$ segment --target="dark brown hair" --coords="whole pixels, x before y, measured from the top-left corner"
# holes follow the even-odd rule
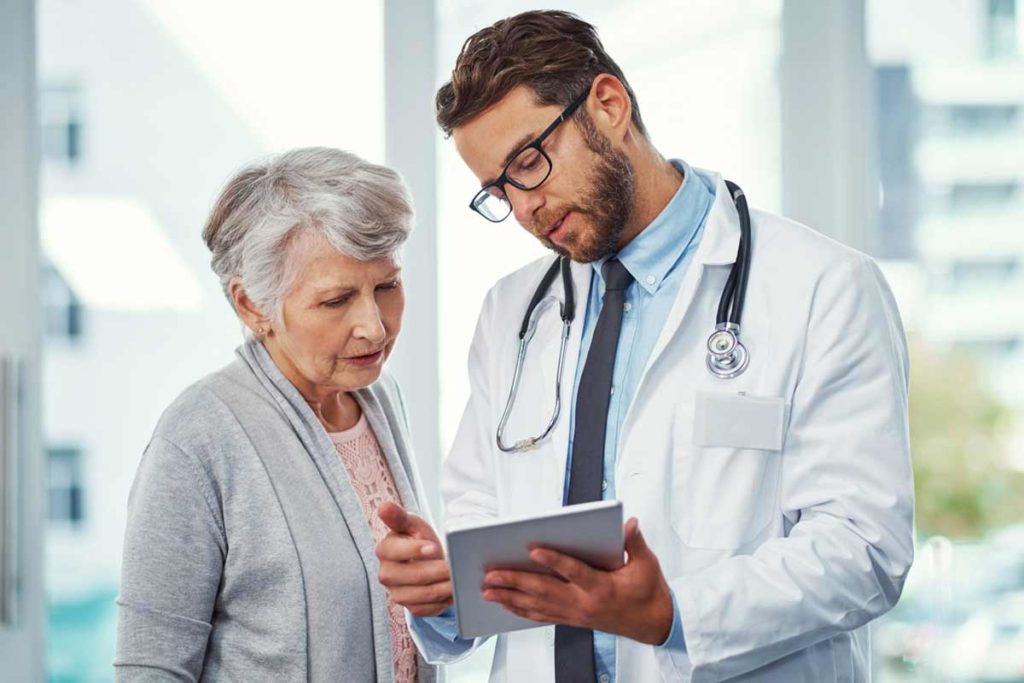
[[[595,27],[571,13],[562,11],[529,11],[501,20],[469,37],[463,45],[449,81],[438,90],[435,99],[436,119],[445,134],[450,135],[455,128],[471,120],[497,102],[519,85],[529,86],[543,105],[556,104],[566,106],[590,85],[595,77],[604,73],[611,74],[621,81],[630,98],[633,122],[641,134],[646,135],[635,95],[619,67],[604,50]],[[577,116],[586,117],[584,108],[579,108]]]

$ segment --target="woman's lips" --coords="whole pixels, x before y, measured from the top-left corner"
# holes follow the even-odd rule
[[[375,365],[381,358],[383,354],[383,350],[379,350],[379,351],[369,354],[361,356],[355,356],[346,358],[346,361],[351,365],[358,367],[369,367]]]

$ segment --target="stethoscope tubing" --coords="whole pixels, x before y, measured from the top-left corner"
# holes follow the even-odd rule
[[[567,344],[575,314],[575,292],[572,280],[570,258],[561,255],[549,267],[530,300],[519,331],[519,346],[509,394],[496,431],[497,445],[501,451],[509,453],[527,451],[545,439],[554,428],[560,415],[562,378]],[[535,330],[534,312],[560,273],[562,282],[564,301],[560,307],[560,316],[563,323],[557,368],[554,409],[548,423],[540,435],[523,439],[511,445],[504,443],[504,432],[514,406],[529,345]],[[717,354],[709,349],[707,359],[708,371],[722,379],[731,379],[744,372],[749,362],[749,353],[739,340],[740,323],[744,307],[751,257],[751,224],[747,199],[741,188],[733,182],[725,180],[738,214],[740,225],[740,237],[736,258],[722,292],[717,310],[715,335],[725,331],[731,336],[732,348],[728,353]]]

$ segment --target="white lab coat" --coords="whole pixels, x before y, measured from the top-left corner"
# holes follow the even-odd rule
[[[617,639],[617,674],[619,682],[736,680],[780,683],[868,681],[871,677],[869,622],[895,605],[912,560],[913,493],[907,415],[908,359],[901,322],[889,288],[873,260],[787,219],[752,210],[753,254],[741,333],[752,357],[746,373],[732,380],[715,379],[705,368],[706,340],[714,326],[717,303],[737,250],[740,222],[722,178],[712,173],[718,189],[702,239],[642,377],[620,434],[614,484],[627,516],[635,516],[678,601],[687,649],[683,656],[623,638]],[[495,429],[509,391],[522,313],[551,259],[550,255],[521,269],[494,285],[483,305],[469,359],[471,394],[442,478],[448,530],[481,519],[548,511],[562,505],[572,393],[592,266],[572,264],[579,311],[569,342],[563,379],[561,417],[550,438],[526,454],[503,454],[495,445]],[[538,434],[552,410],[561,322],[553,306],[538,324],[506,441]],[[554,683],[553,626],[499,635],[491,682]],[[700,393],[782,398],[777,428],[735,420],[735,428],[695,437],[695,415]],[[441,663],[447,659],[420,623],[412,632],[428,660]],[[558,280],[550,292],[562,299]]]

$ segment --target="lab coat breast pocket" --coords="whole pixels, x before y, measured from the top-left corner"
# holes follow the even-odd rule
[[[676,531],[685,544],[696,549],[735,550],[754,539],[773,521],[776,514],[781,454],[785,433],[787,405],[783,398],[750,396],[740,393],[697,392],[691,411],[681,412],[676,419],[674,440],[677,446],[673,464],[672,521]]]

